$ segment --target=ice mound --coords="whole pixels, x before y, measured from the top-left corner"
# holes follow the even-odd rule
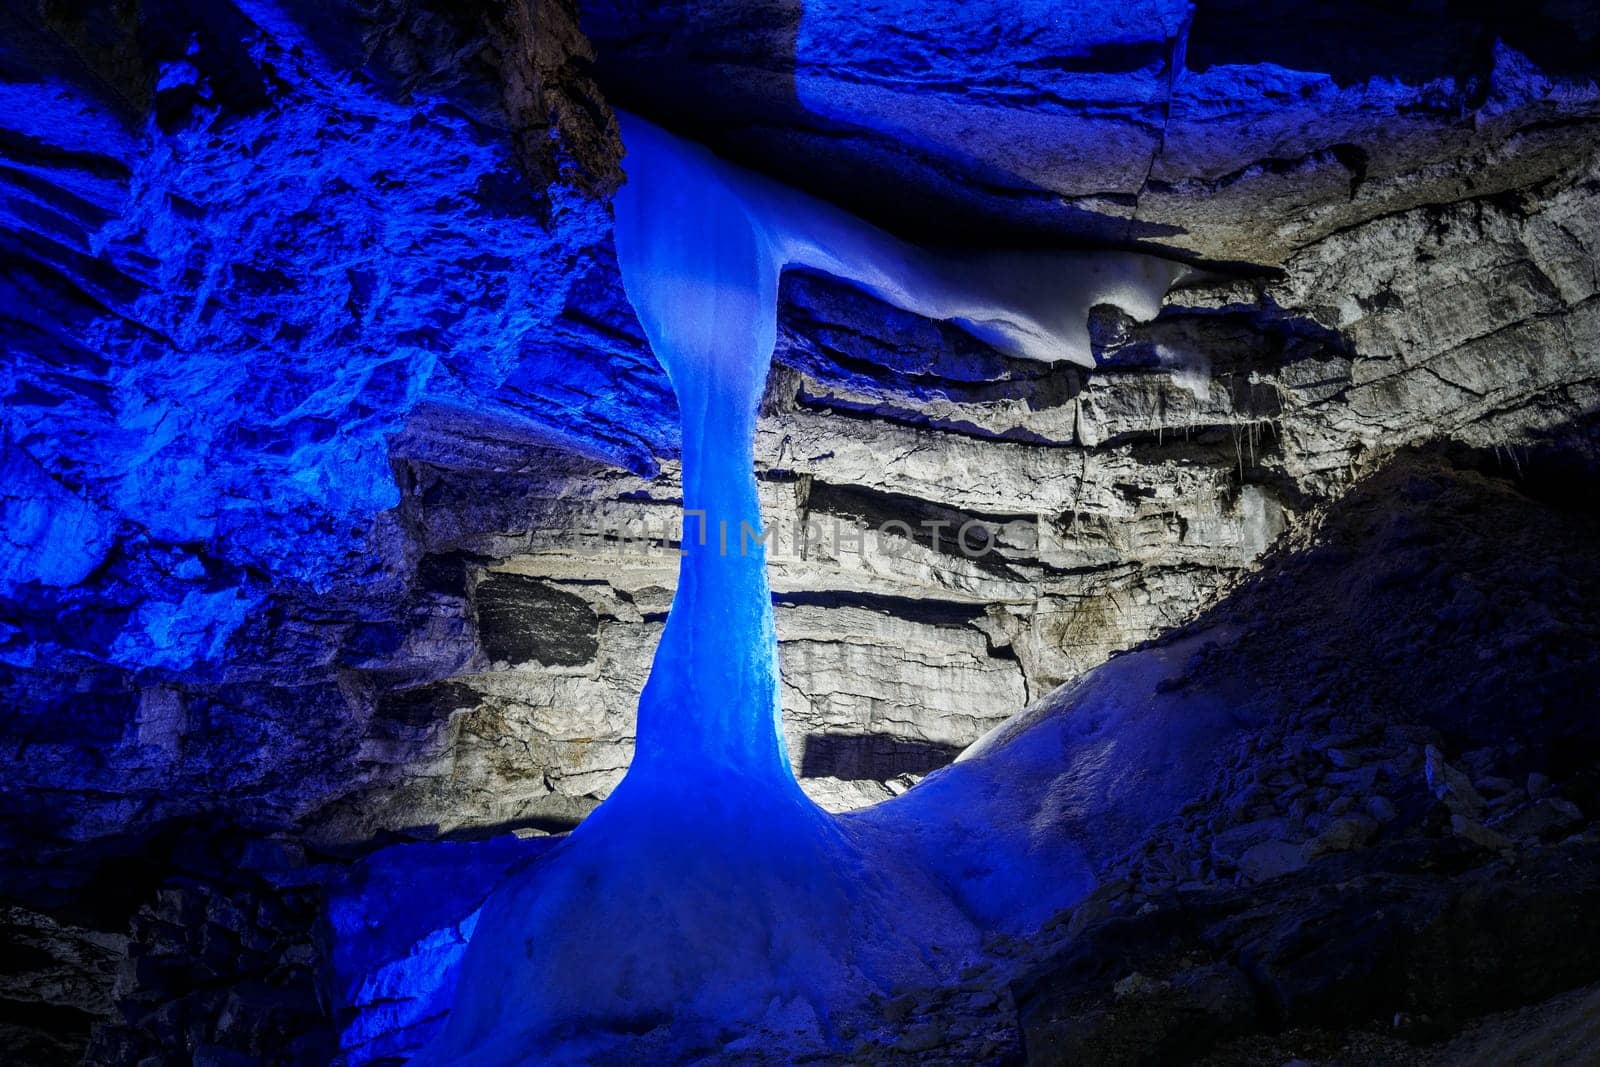
[[[425,1062],[495,1064],[604,1060],[606,1047],[661,1027],[674,1049],[717,1045],[753,1026],[802,1044],[830,1043],[830,1010],[876,992],[935,983],[976,950],[977,931],[937,886],[914,868],[869,852],[853,834],[794,790],[772,788],[767,780],[712,775],[690,785],[658,775],[633,775],[563,844],[508,880],[486,903],[462,966],[445,1039]]]

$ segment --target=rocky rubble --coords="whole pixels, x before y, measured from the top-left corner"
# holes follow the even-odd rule
[[[1304,870],[1286,874],[1269,891],[1198,890],[1182,893],[1177,906],[1082,926],[1069,948],[1018,989],[1019,1013],[1029,1062],[1133,1064],[1176,1058],[1193,1063],[1220,1046],[1224,1063],[1228,1041],[1285,1028],[1331,1031],[1368,1028],[1421,1045],[1483,1013],[1546,998],[1594,980],[1594,906],[1600,887],[1596,837],[1592,833],[1519,856],[1515,863],[1487,862],[1477,846],[1399,847],[1361,856],[1331,857]],[[1402,1054],[1366,1062],[1407,1062]]]
[[[187,1062],[223,1067],[246,1063],[298,1064],[330,1060],[333,1036],[320,971],[324,965],[313,931],[321,913],[323,871],[308,863],[299,843],[279,837],[241,838],[231,832],[207,840],[193,834],[174,857],[174,870],[130,919],[127,947],[112,988],[116,1015],[95,1029],[85,1059],[92,1063],[140,1063],[180,1056]]]
[[[0,915],[0,934],[4,940],[4,978],[0,982],[0,994],[8,1004],[26,1005],[24,1018],[10,1018],[0,1029],[0,1051],[10,1063],[68,1063],[80,1060],[95,1024],[110,1020],[114,1011],[114,984],[116,972],[127,951],[127,938],[120,933],[96,931],[23,908],[8,905]]]
[[[1220,757],[1212,786],[1130,853],[1108,864],[1090,897],[1047,927],[1038,941],[1010,947],[1021,1048],[1030,1062],[1173,1062],[1444,1063],[1475,1052],[1465,1038],[1446,1052],[1432,1044],[1480,1014],[1543,999],[1596,980],[1596,928],[1590,919],[1600,884],[1594,703],[1600,692],[1588,657],[1566,658],[1593,640],[1587,591],[1599,576],[1584,545],[1596,522],[1591,512],[1530,500],[1500,480],[1414,455],[1351,491],[1296,551],[1285,551],[1186,631],[1190,638],[1255,617],[1270,624],[1238,638],[1221,637],[1195,658],[1183,686],[1231,693],[1242,679],[1269,717]],[[1493,625],[1477,612],[1460,631],[1434,623],[1453,588],[1480,584],[1501,612]],[[966,1033],[984,1016],[948,990],[927,1010],[954,1034]],[[1346,552],[1358,553],[1375,575],[1341,596],[1319,586],[1336,581]],[[1373,653],[1394,644],[1420,678],[1396,691],[1392,670]],[[1314,675],[1287,666],[1287,648],[1308,648],[1313,633],[1322,657]],[[954,1036],[938,1050],[958,1063],[977,1046]],[[872,1047],[885,1062],[895,1062],[893,1026]],[[1449,559],[1440,572],[1417,566],[1418,556]],[[1497,649],[1488,671],[1481,648]]]
[[[247,1063],[301,1064],[330,1060],[334,1037],[324,976],[324,954],[316,936],[329,869],[309,860],[299,842],[283,835],[242,835],[235,826],[193,826],[145,846],[145,852],[61,910],[80,919],[78,926],[13,906],[4,913],[7,960],[4,993],[7,1004],[23,1006],[0,1021],[0,1046],[10,1063],[31,1064],[188,1062],[224,1067]],[[138,902],[130,916],[117,913],[130,898]]]

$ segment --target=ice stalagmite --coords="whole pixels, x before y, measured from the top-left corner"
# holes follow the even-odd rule
[[[632,174],[616,198],[616,245],[626,293],[678,398],[682,429],[684,550],[674,603],[640,702],[636,750],[630,774],[668,775],[686,783],[694,777],[685,767],[709,765],[772,783],[772,789],[795,789],[778,728],[776,650],[753,465],[755,417],[776,337],[777,264],[769,238],[719,170],[654,127],[624,117]]]
[[[1108,301],[1148,316],[1181,268],[1137,254],[1022,254],[956,258],[932,255],[783,187],[740,171],[638,119],[622,115],[628,180],[615,201],[617,251],[626,293],[678,397],[682,424],[684,549],[675,599],[640,703],[635,757],[622,784],[563,844],[508,878],[486,904],[464,959],[448,1028],[424,1058],[427,1062],[522,1063],[601,1055],[607,1036],[657,1031],[664,1041],[714,1040],[726,1028],[797,1028],[827,1036],[831,1011],[907,981],[934,981],[975,947],[979,934],[953,885],[810,804],[794,780],[779,730],[776,649],[752,460],[756,412],[775,341],[778,277],[784,266],[799,263],[835,274],[909,310],[959,322],[1012,354],[1089,362],[1086,316],[1091,305]]]

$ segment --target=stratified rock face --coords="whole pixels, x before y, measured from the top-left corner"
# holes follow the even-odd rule
[[[988,244],[1082,238],[1165,247],[1206,265],[1148,325],[1095,313],[1095,369],[1010,361],[957,328],[898,312],[819,274],[788,275],[756,456],[770,529],[789,753],[807,788],[831,807],[854,807],[898,791],[1061,682],[1192,617],[1250,571],[1264,551],[1404,445],[1440,438],[1522,459],[1566,446],[1600,403],[1600,219],[1592,20],[1579,5],[1528,5],[1504,16],[1317,3],[1263,17],[1253,5],[1134,3],[1058,17],[968,5],[739,4],[585,5],[580,25],[560,3],[359,5],[38,4],[0,13],[4,361],[0,368],[0,752],[0,892],[30,909],[13,927],[48,933],[60,956],[38,966],[100,990],[68,997],[74,1041],[110,1009],[103,964],[142,907],[140,959],[200,950],[162,941],[163,925],[207,892],[152,896],[168,876],[210,884],[228,862],[172,859],[196,816],[358,846],[379,834],[570,826],[606,795],[630,759],[634,705],[672,596],[678,488],[671,396],[620,290],[605,199],[619,177],[607,96],[920,239]],[[227,936],[266,939],[250,966],[302,976],[308,902],[252,882],[221,894],[297,915],[284,930],[218,920]],[[159,1047],[171,1029],[116,1037],[130,1059]],[[163,986],[135,1014],[172,1021]],[[1521,818],[1536,828],[1568,817],[1550,804]],[[219,1040],[199,1009],[190,1040]]]
[[[1287,263],[1281,280],[1201,283],[1175,292],[1161,318],[1141,327],[1107,317],[1095,371],[1010,362],[948,328],[902,315],[821,277],[796,274],[786,283],[782,339],[758,442],[768,524],[777,531],[773,566],[791,753],[802,776],[857,779],[864,784],[810,783],[832,805],[883,797],[887,781],[914,770],[889,755],[900,742],[918,746],[918,760],[968,744],[1016,708],[1107,657],[1183,621],[1243,572],[1296,516],[1335,496],[1396,446],[1445,436],[1485,448],[1536,445],[1594,407],[1596,385],[1595,178],[1585,173],[1536,204],[1498,198],[1389,216],[1309,247]],[[503,696],[516,675],[524,709],[488,701],[489,722],[460,732],[457,753],[474,753],[549,717],[532,709],[572,701],[558,721],[592,725],[603,708],[605,745],[584,744],[576,778],[524,779],[534,813],[569,817],[596,799],[570,792],[613,782],[625,765],[629,715],[673,581],[675,561],[659,536],[676,522],[672,462],[653,481],[617,474],[543,498],[539,475],[518,478],[517,506],[476,519],[481,534],[463,529],[458,517],[489,494],[492,476],[427,469],[417,477],[450,518],[422,517],[424,551],[501,558],[517,572],[544,576],[599,604],[604,652],[580,680],[535,666],[464,682]],[[884,756],[807,758],[845,745]],[[854,523],[876,530],[854,551]],[[478,804],[505,793],[484,782]],[[634,539],[604,546],[600,532]],[[429,807],[462,809],[441,795]]]
[[[1588,4],[1536,3],[1514,9],[1480,5],[1374,6],[1350,0],[1310,0],[1287,4],[1154,0],[1109,4],[866,4],[837,0],[675,0],[666,4],[605,0],[586,7],[583,20],[613,99],[664,117],[703,140],[912,233],[991,244],[997,232],[1028,242],[1049,236],[1162,243],[1212,259],[1277,264],[1298,247],[1374,215],[1523,187],[1560,172],[1594,138],[1597,23]]]

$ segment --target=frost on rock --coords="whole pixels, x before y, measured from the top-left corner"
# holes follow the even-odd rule
[[[991,807],[996,784],[964,771],[941,793],[969,816],[983,811],[981,833],[937,803],[887,806],[877,818],[835,820],[799,791],[780,734],[775,638],[753,465],[755,417],[776,336],[777,280],[784,265],[801,264],[836,274],[923,315],[952,319],[1019,354],[1088,361],[1086,312],[1103,301],[1148,316],[1180,269],[1150,257],[1013,255],[963,262],[918,251],[832,209],[740,172],[636,119],[623,118],[629,180],[616,199],[616,244],[626,292],[677,396],[682,420],[684,549],[676,595],[639,705],[636,752],[624,782],[566,841],[510,875],[485,903],[460,968],[455,1001],[445,1031],[421,1058],[429,1063],[581,1060],[604,1054],[606,1042],[664,1027],[673,1043],[714,1039],[729,1025],[762,1027],[803,1040],[829,1040],[831,1016],[877,993],[945,980],[978,952],[983,930],[1019,890],[1032,898],[1024,916],[1074,900],[1088,885],[1080,848],[1035,819],[1035,834],[1017,836]],[[1086,780],[1111,774],[1103,760],[1084,769]]]

